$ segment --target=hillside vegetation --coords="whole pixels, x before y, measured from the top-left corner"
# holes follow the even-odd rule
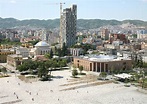
[[[55,28],[59,28],[60,20],[58,19],[41,20],[36,19],[24,20],[19,20],[12,18],[0,18],[0,28],[7,28],[22,27],[28,27],[26,26],[33,27],[44,28],[48,28],[52,29]],[[124,23],[129,23],[133,24],[137,26],[143,26],[147,27],[147,21],[135,20],[126,20],[122,21],[114,20],[109,20],[93,19],[78,19],[77,22],[77,28],[80,29],[91,29],[98,28],[102,26],[110,25],[114,26],[115,25],[120,25]]]

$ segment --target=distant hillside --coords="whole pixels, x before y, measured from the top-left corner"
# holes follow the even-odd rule
[[[31,19],[29,20],[19,20],[12,18],[0,18],[0,28],[11,28],[15,27],[28,26],[33,27],[48,28],[59,28],[59,23],[60,23],[59,19],[55,19],[51,20],[52,19],[46,20]],[[98,28],[102,26],[111,25],[120,25],[124,23],[128,23],[128,22],[135,25],[139,26],[143,26],[147,27],[147,21],[135,20],[127,20],[121,21],[113,20],[109,20],[93,19],[78,19],[77,21],[77,25],[78,29],[89,29]]]

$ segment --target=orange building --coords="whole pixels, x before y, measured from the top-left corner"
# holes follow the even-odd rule
[[[132,69],[132,60],[127,58],[119,57],[110,56],[106,55],[100,55],[98,56],[90,56],[78,57],[74,57],[74,64],[76,67],[83,66],[84,70],[88,71],[101,72],[110,72],[110,69],[111,71],[113,67],[113,70],[122,70],[120,69],[127,70]]]

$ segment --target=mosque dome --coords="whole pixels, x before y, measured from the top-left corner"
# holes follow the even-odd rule
[[[34,46],[49,46],[49,44],[44,41],[41,41],[39,42]]]

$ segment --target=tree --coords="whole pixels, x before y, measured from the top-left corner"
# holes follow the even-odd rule
[[[25,71],[30,70],[30,71],[35,70],[38,66],[36,63],[38,62],[35,62],[29,59],[30,60],[26,60],[22,62],[22,65],[19,65],[17,68],[17,70],[21,71]]]
[[[114,70],[114,66],[111,66],[110,71],[111,74],[113,74]]]
[[[49,59],[50,58],[50,54],[48,53],[47,53],[43,56]]]
[[[139,63],[138,61],[138,67],[142,68],[143,66],[143,60],[141,55],[139,55],[139,61],[138,59]]]
[[[123,64],[122,71],[126,70],[126,62],[123,62]]]
[[[53,53],[56,55],[58,54],[58,50],[56,46],[55,45]]]
[[[53,52],[51,48],[50,52],[45,54],[44,56],[49,59],[53,58]]]
[[[62,56],[66,56],[68,53],[67,47],[64,41],[62,49]]]
[[[80,74],[83,70],[83,66],[79,66]]]
[[[6,68],[4,66],[1,70],[1,72],[5,73],[4,74],[4,76],[7,72]]]
[[[50,58],[53,58],[53,52],[51,48],[50,53]]]
[[[103,78],[106,78],[107,74],[106,72],[101,72],[99,76]]]
[[[27,43],[31,43],[33,46],[39,42],[39,40],[34,40],[36,41],[30,41]]]
[[[17,66],[17,70],[21,71],[19,72],[26,71],[28,70],[28,67],[24,64]]]
[[[74,78],[78,75],[78,71],[75,69],[72,70],[72,75]]]
[[[42,78],[43,77],[47,76],[48,72],[45,66],[46,65],[40,65],[38,71],[38,77]]]

